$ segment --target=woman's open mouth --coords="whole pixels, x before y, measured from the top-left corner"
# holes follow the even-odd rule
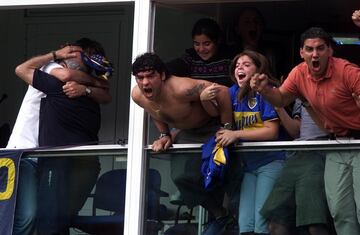
[[[238,79],[241,80],[245,79],[246,75],[244,72],[239,72],[238,75]]]

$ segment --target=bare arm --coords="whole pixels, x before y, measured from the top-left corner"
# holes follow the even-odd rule
[[[17,66],[15,70],[16,75],[29,84],[32,85],[33,79],[33,75],[35,70],[48,63],[52,60],[55,59],[67,59],[76,57],[78,52],[81,51],[81,48],[74,46],[67,46],[54,52],[52,52],[42,55],[34,57]]]
[[[211,84],[213,85],[207,87],[201,92],[200,97],[201,102],[203,107],[205,110],[209,115],[214,117],[219,116],[220,113],[217,101],[216,102],[215,98],[217,95],[218,89],[216,89],[217,87],[215,83]]]
[[[299,118],[291,118],[288,114],[284,108],[275,108],[283,126],[284,126],[286,130],[291,137],[295,139],[299,137],[300,133],[300,129],[301,119]]]
[[[82,96],[87,96],[91,98],[96,102],[100,104],[104,104],[109,103],[111,102],[112,98],[110,94],[109,89],[105,88],[87,86],[78,83],[74,81],[69,81],[71,82],[67,82],[63,87],[63,90],[66,95],[70,98],[74,98]],[[85,90],[88,89],[89,93]]]
[[[98,103],[107,103],[111,102],[111,96],[109,92],[109,86],[107,81],[103,81],[92,76],[80,70],[66,68],[62,67],[63,68],[56,68],[52,69],[49,73],[64,82],[68,82],[63,87],[64,93],[70,98],[75,98],[80,96],[87,95],[91,98]],[[90,92],[86,92],[87,89]]]
[[[56,77],[63,82],[74,81],[80,84],[82,84],[88,86],[104,88],[109,88],[109,85],[107,81],[101,80],[94,77],[80,70],[77,70],[65,68],[56,68],[51,71],[50,74]]]
[[[233,116],[231,100],[230,95],[228,91],[228,88],[224,86],[220,86],[219,92],[217,93],[216,100],[219,108],[221,123],[223,124],[228,123],[232,124],[233,122]]]
[[[232,108],[230,96],[229,92],[227,87],[220,85],[216,84],[214,87],[210,82],[202,80],[189,79],[188,85],[185,90],[186,97],[190,100],[197,101],[201,100],[201,94],[206,88],[210,86],[214,90],[213,100],[217,101],[212,103],[217,105],[218,113],[220,115],[221,123],[225,124],[226,123],[232,123]],[[202,102],[204,109],[208,112],[210,116],[217,116],[215,110],[209,107],[205,107],[212,104]]]
[[[172,144],[172,140],[171,136],[166,135],[154,141],[152,145],[152,150],[156,152],[164,151],[165,150],[169,148]],[[139,86],[135,86],[132,91],[131,96],[134,102],[136,103],[147,111],[147,103],[142,96],[141,92],[138,87]],[[170,130],[168,124],[158,120],[157,119],[153,117],[153,120],[155,125],[160,133],[169,133],[170,135]]]
[[[290,103],[296,99],[296,97],[282,87],[278,88],[268,86],[268,77],[264,74],[255,74],[251,79],[250,84],[251,88],[259,93],[274,106],[277,107],[284,107],[290,104]]]
[[[222,129],[217,132],[217,134],[216,141],[223,146],[227,146],[238,141],[242,139],[247,140],[258,140],[256,141],[262,140],[266,141],[267,140],[276,140],[278,136],[279,124],[278,120],[274,120],[270,121],[265,121],[264,123],[264,127],[253,130],[228,130]]]
[[[153,142],[152,146],[152,150],[156,152],[158,152],[166,150],[172,145],[172,138],[171,138],[169,126],[165,123],[156,119],[153,118],[154,123],[157,128],[161,134],[161,135],[158,139]]]

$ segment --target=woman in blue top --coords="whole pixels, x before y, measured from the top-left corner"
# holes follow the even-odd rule
[[[230,67],[231,77],[235,84],[229,90],[231,95],[235,128],[232,130],[222,129],[217,132],[216,141],[222,145],[227,146],[242,141],[264,141],[277,140],[279,131],[279,120],[276,112],[273,106],[266,101],[259,93],[252,91],[249,85],[250,78],[256,73],[262,74],[266,74],[270,77],[269,63],[265,57],[259,53],[252,51],[246,50],[234,57]],[[245,171],[241,187],[240,197],[239,220],[240,233],[245,234],[265,234],[269,233],[266,220],[259,213],[275,182],[281,171],[285,157],[282,152],[254,152],[246,153],[242,158],[244,163]],[[215,103],[211,100],[214,92],[216,94],[216,86],[211,86],[202,92],[201,97],[204,106],[209,113],[215,115],[218,111]]]

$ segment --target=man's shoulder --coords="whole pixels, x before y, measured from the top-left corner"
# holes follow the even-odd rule
[[[359,66],[345,59],[336,57],[332,57],[329,59],[330,63],[332,63],[334,68],[336,68],[340,66],[343,67],[349,66],[358,68]]]
[[[63,68],[59,63],[53,62],[51,62],[41,67],[40,70],[45,72],[46,73],[50,73],[52,69],[59,68]]]
[[[201,92],[206,86],[210,85],[210,82],[204,80],[189,78],[191,77],[185,77],[171,76],[166,82],[166,86],[170,89],[173,95],[178,96],[178,95],[182,96],[185,94],[189,94],[190,90],[192,92]]]
[[[306,75],[308,71],[308,67],[306,63],[307,62],[302,62],[300,63],[293,68],[290,72],[286,80],[290,79],[294,79],[300,76],[303,77],[301,76],[306,76]]]
[[[35,69],[33,77],[33,87],[47,94],[48,91],[62,91],[63,82],[62,82],[52,75],[49,74],[38,69]]]
[[[305,61],[304,61],[302,62],[301,62],[293,68],[293,70],[298,71],[304,71],[308,69],[308,67]]]
[[[172,90],[177,91],[182,88],[188,86],[189,84],[193,84],[193,80],[195,80],[188,77],[185,77],[172,75],[165,81],[164,85],[170,87]]]
[[[139,85],[137,85],[133,87],[131,94],[132,99],[133,99],[137,104],[140,99],[141,99],[142,95],[142,94],[139,87],[137,86]]]
[[[53,76],[45,72],[44,71],[39,69],[35,69],[34,74],[34,79],[50,78],[54,77]]]
[[[188,86],[192,86],[198,84],[202,84],[204,83],[209,84],[210,82],[205,80],[190,78],[192,77],[187,77],[175,76],[173,75],[169,77],[166,82],[170,85],[175,85],[173,86],[181,87],[180,85]]]

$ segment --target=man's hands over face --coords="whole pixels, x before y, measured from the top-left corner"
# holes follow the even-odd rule
[[[79,54],[82,50],[82,48],[78,46],[66,46],[62,48],[56,51],[55,50],[56,58],[57,59],[68,59],[73,58],[79,56]]]

